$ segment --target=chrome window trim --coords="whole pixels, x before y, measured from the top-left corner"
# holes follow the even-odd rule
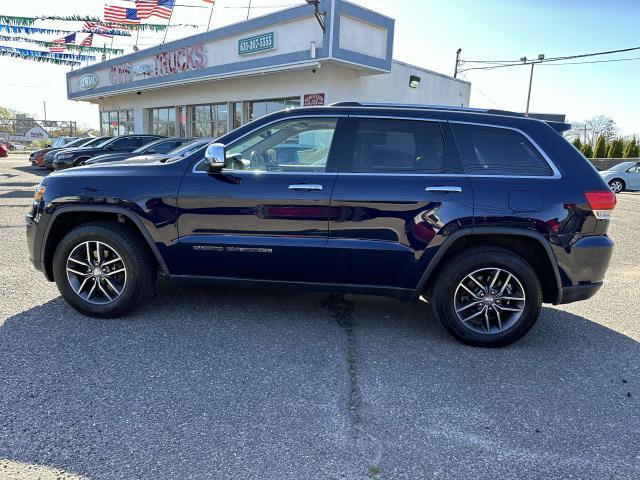
[[[365,176],[414,176],[437,177],[496,178],[531,179],[557,180],[563,178],[555,164],[538,144],[524,131],[516,127],[483,123],[409,116],[364,115],[366,114],[349,115],[342,113],[337,114],[296,115],[289,118],[362,118],[383,119],[406,120],[471,125],[510,130],[517,132],[526,138],[542,156],[552,171],[554,175],[492,175],[474,174],[414,173],[387,173],[337,172],[340,175]],[[278,172],[230,170],[223,170],[223,172],[233,173],[272,174],[291,174],[295,175],[306,174],[299,172]],[[234,143],[264,127],[287,120],[282,118],[261,125],[251,130],[234,141]],[[199,165],[204,162],[204,158],[194,165],[191,173],[206,174],[209,172],[195,170]],[[334,175],[336,172],[329,172],[317,173],[312,175]]]
[[[343,118],[348,118],[348,115],[344,114],[316,114],[314,115],[293,115],[287,118],[282,118],[265,123],[260,125],[234,140],[234,143],[240,141],[255,132],[263,128],[273,124],[300,118],[334,118],[338,119]],[[223,169],[222,172],[229,173],[243,173],[266,174],[306,174],[301,172],[279,172],[257,171]],[[196,170],[199,165],[204,162],[204,158],[194,165],[192,169],[192,173],[199,174],[209,174],[205,171]],[[335,175],[335,172],[323,172],[319,173],[313,172],[314,175],[329,174]],[[214,139],[211,143],[215,143]]]
[[[350,115],[350,118],[363,118],[386,119],[405,120],[422,121],[454,124],[464,124],[505,129],[515,131],[524,136],[542,156],[552,171],[554,175],[495,175],[473,174],[442,174],[420,173],[411,174],[397,173],[362,173],[340,172],[338,174],[365,175],[409,176],[456,176],[460,177],[465,176],[469,178],[503,178],[526,179],[559,179],[563,177],[553,162],[539,145],[524,131],[516,127],[489,124],[478,122],[470,122],[453,120],[437,119],[424,117],[402,116],[370,115],[359,114],[357,115]]]

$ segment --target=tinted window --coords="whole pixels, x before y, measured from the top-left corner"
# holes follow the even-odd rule
[[[151,137],[133,137],[133,142],[134,142],[132,146],[136,147],[140,147],[155,141],[157,140],[157,138]]]
[[[139,145],[137,141],[137,137],[123,137],[114,140],[113,142],[109,144],[113,149],[122,150],[133,149]]]
[[[349,171],[353,172],[370,173],[442,173],[447,170],[445,165],[444,142],[439,124],[435,122],[421,121],[382,119],[362,119],[357,121],[357,125],[354,137],[353,163]]]
[[[457,143],[463,166],[467,174],[480,175],[546,176],[554,174],[539,151],[533,146],[531,142],[520,133],[509,129],[452,123],[451,126]]]

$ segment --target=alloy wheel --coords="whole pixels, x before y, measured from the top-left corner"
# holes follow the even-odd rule
[[[113,247],[103,242],[97,241],[85,241],[76,246],[68,256],[66,264],[66,272],[69,283],[76,294],[84,300],[92,304],[101,305],[111,303],[120,297],[126,285],[127,277],[126,266],[122,258]]]
[[[615,181],[610,182],[609,186],[614,193],[619,193],[623,190],[623,186],[622,182],[618,180],[613,180]]]
[[[481,334],[496,334],[507,330],[516,324],[523,314],[526,302],[525,292],[521,282],[514,274],[502,268],[491,267],[477,270],[465,276],[456,288],[454,296],[454,307],[458,320],[467,328]]]

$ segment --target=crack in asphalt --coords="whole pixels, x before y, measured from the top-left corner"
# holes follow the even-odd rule
[[[323,301],[323,306],[329,310],[338,325],[344,330],[346,338],[346,359],[349,382],[349,394],[347,402],[347,407],[352,427],[357,441],[358,434],[362,434],[374,444],[376,451],[374,460],[367,465],[365,474],[367,478],[377,480],[381,472],[380,465],[382,454],[382,444],[378,438],[368,433],[364,428],[361,412],[362,399],[358,376],[358,354],[356,340],[356,324],[354,316],[355,308],[355,302],[346,298],[341,294],[332,294]]]

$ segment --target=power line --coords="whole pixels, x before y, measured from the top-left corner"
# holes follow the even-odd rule
[[[528,65],[532,62],[524,61],[511,61],[511,63],[505,63],[508,61],[498,60],[463,60],[460,62],[469,63],[492,63],[493,65],[478,67],[472,67],[458,70],[461,72],[476,70],[490,70],[499,68],[503,68],[515,66]],[[582,58],[602,55],[606,55],[640,50],[640,47],[631,47],[629,48],[582,54],[549,58],[542,60],[535,60],[535,63],[542,64],[578,58]]]

